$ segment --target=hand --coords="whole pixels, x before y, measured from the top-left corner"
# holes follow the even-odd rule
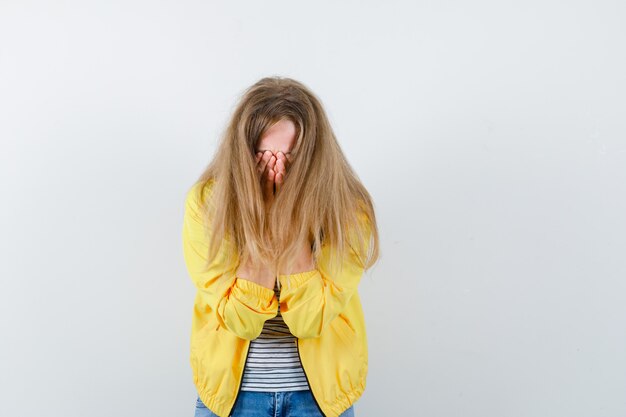
[[[291,163],[292,158],[290,154],[287,155],[280,151],[278,151],[275,156],[271,151],[267,150],[264,152],[256,152],[256,167],[261,176],[261,186],[263,193],[264,200],[267,206],[271,205],[274,198],[275,192],[279,192],[281,185],[283,184],[287,168]]]
[[[284,181],[284,178],[286,174],[286,168],[290,165],[291,159],[291,154],[287,155],[280,151],[278,151],[276,155],[277,158],[274,170],[276,174],[275,176],[276,192],[278,192]]]
[[[273,200],[273,191],[275,175],[274,169],[276,158],[269,150],[262,152],[256,152],[256,164],[257,172],[259,172],[261,180],[261,187],[264,200],[267,207]]]

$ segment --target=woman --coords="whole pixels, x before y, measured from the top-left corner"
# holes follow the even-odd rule
[[[190,276],[197,290],[193,310],[190,363],[197,392],[196,416],[308,416],[347,417],[355,415],[353,405],[365,389],[368,361],[367,343],[364,319],[357,287],[362,276],[379,258],[378,235],[372,199],[343,155],[319,99],[304,85],[289,78],[269,77],[262,79],[246,90],[227,127],[216,155],[200,178],[187,192],[182,236],[185,262]]]

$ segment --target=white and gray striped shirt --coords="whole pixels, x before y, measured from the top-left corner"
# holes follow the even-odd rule
[[[249,351],[244,370],[241,390],[248,391],[263,391],[268,392],[310,390],[299,358],[296,345],[297,341],[296,337],[292,335],[281,315],[279,307],[277,316],[267,320],[264,324],[261,334],[255,339],[251,340]],[[274,290],[278,298],[279,291],[276,285]]]

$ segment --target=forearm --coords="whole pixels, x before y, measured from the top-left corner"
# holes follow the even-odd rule
[[[314,263],[312,251],[310,243],[304,242],[301,246],[300,250],[294,261],[293,265],[290,267],[286,267],[285,270],[280,272],[280,274],[287,275],[310,271],[316,268]]]
[[[238,266],[232,263],[229,256],[236,248],[224,238],[221,243],[218,253],[209,260],[208,255],[208,238],[206,232],[206,227],[201,216],[199,201],[196,197],[197,188],[193,188],[188,192],[185,202],[182,237],[183,252],[186,266],[192,281],[197,290],[194,311],[198,315],[206,315],[203,320],[208,321],[213,318],[212,325],[216,322],[223,328],[244,339],[251,340],[259,336],[266,320],[276,316],[278,309],[278,302],[273,290],[244,279],[236,279],[232,270]]]
[[[283,318],[292,333],[299,338],[319,337],[327,326],[344,310],[357,291],[358,286],[365,269],[363,261],[368,253],[371,231],[369,224],[364,224],[367,245],[363,247],[356,244],[352,245],[348,243],[348,248],[341,257],[340,269],[333,268],[331,264],[331,255],[337,250],[327,245],[322,245],[316,264],[311,270],[297,273],[279,275],[279,281],[281,285],[280,304],[280,310]],[[305,250],[303,249],[302,259],[307,259]]]
[[[237,278],[250,281],[270,289],[274,289],[276,278],[270,269],[260,263],[253,262],[249,262],[244,265],[240,265],[236,271]]]
[[[324,330],[346,307],[353,295],[357,292],[357,288],[364,271],[363,267],[355,254],[343,256],[341,271],[331,271],[329,264],[331,248],[322,248],[322,252],[317,266],[308,271],[297,273],[279,275],[281,290],[279,300],[282,317],[292,333],[299,338],[319,337]]]

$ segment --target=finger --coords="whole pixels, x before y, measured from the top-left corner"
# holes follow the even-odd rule
[[[265,151],[263,154],[261,159],[257,167],[259,171],[261,174],[265,174],[267,166],[272,156],[273,156],[270,151]]]
[[[279,192],[283,183],[284,177],[283,173],[279,172],[275,175],[276,192]]]
[[[263,153],[261,152],[257,152],[255,156],[255,163],[257,163],[258,164],[261,159],[263,155]]]
[[[289,156],[281,151],[279,151],[279,153],[277,155],[278,161],[282,161],[281,164],[283,171],[282,171],[285,176],[286,171],[290,164],[288,157]]]
[[[276,158],[274,155],[272,155],[269,160],[268,163],[268,169],[272,169],[275,170],[276,162],[277,159]]]
[[[276,154],[278,160],[282,160],[285,165],[288,161],[287,160],[286,154],[280,151]]]
[[[264,186],[265,191],[265,195],[271,200],[273,196],[273,191],[275,175],[273,169],[269,169],[268,172],[266,180]]]
[[[270,180],[269,178],[269,174],[271,170],[275,175],[275,168],[274,170],[275,162],[275,157],[272,155],[269,160],[265,167],[265,169],[262,174],[262,181],[264,177],[266,181],[270,181],[271,186],[271,190],[273,193],[273,185],[274,177]]]
[[[276,173],[279,173],[283,175],[283,177],[286,171],[285,160],[280,158],[276,161],[276,165],[275,169]]]
[[[275,171],[273,169],[269,168],[266,171],[265,176],[264,174],[263,182],[265,186],[269,186],[267,185],[273,186],[274,179],[275,175]]]

